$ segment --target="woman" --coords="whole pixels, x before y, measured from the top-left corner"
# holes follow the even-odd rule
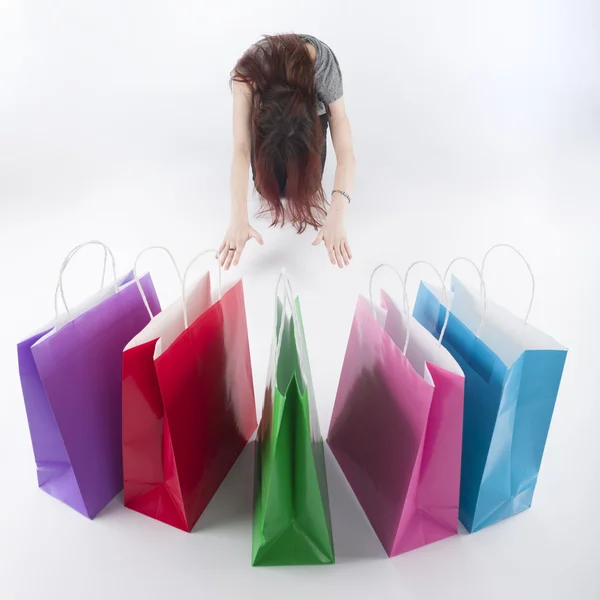
[[[238,264],[246,243],[252,238],[262,245],[262,236],[249,224],[247,204],[248,171],[251,165],[256,189],[262,198],[263,212],[271,213],[272,225],[290,222],[300,234],[308,225],[320,230],[313,244],[325,243],[332,264],[342,267],[349,264],[351,256],[345,229],[345,212],[350,200],[355,168],[355,161],[349,121],[345,111],[341,72],[336,57],[328,46],[311,35],[290,35],[268,36],[250,48],[238,62],[232,73],[234,149],[231,172],[231,221],[219,251],[221,264],[227,269]],[[322,177],[326,154],[326,134],[329,125],[337,161],[334,186],[329,207],[322,185]]]

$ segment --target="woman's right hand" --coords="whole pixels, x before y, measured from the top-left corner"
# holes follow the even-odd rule
[[[225,235],[224,239],[218,251],[217,257],[220,257],[220,264],[227,271],[232,265],[237,267],[243,251],[247,242],[253,237],[260,245],[264,244],[262,236],[253,228],[249,224],[246,218],[238,220],[232,220]]]

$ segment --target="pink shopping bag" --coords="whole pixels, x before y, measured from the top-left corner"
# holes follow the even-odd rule
[[[358,300],[339,385],[328,437],[330,447],[388,555],[393,556],[445,538],[457,533],[460,478],[464,383],[463,371],[451,356],[426,329],[399,309],[386,293],[381,292],[381,308],[361,296]]]

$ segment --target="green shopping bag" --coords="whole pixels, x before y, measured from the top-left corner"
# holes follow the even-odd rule
[[[253,535],[253,566],[266,566],[308,564],[330,564],[334,562],[334,555],[327,486],[323,442],[319,427],[299,303],[293,296],[286,274],[282,273],[277,286],[278,293],[283,284],[285,290],[283,303],[277,295],[276,332],[273,341],[266,394],[256,448]]]

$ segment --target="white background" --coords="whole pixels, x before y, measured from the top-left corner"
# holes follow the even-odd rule
[[[600,395],[598,385],[597,300],[600,282],[600,4],[594,0],[371,0],[235,1],[143,0],[1,0],[0,5],[0,315],[0,597],[7,599],[304,598],[596,599],[600,597],[599,452]],[[431,260],[441,269],[459,253],[478,260],[491,243],[510,242],[527,255],[537,275],[538,291],[531,321],[570,348],[534,503],[531,511],[471,536],[464,535],[388,560],[334,461],[327,462],[338,564],[332,567],[251,569],[252,456],[244,454],[190,536],[123,508],[119,497],[92,523],[38,490],[16,363],[16,343],[51,317],[58,266],[73,245],[94,237],[108,242],[125,272],[139,249],[151,244],[169,245],[182,265],[201,250],[218,245],[227,223],[231,124],[228,75],[238,56],[262,34],[291,31],[314,34],[331,45],[341,62],[358,163],[356,185],[347,225],[355,259],[351,268],[340,272],[327,263],[325,250],[311,248],[312,232],[300,237],[258,221],[266,246],[250,245],[236,276],[244,277],[257,398],[262,400],[278,270],[285,265],[301,298],[323,431],[327,429],[357,294],[366,292],[370,269],[385,260],[403,270],[415,259]],[[499,252],[490,262],[489,293],[516,312],[526,310],[530,285],[524,268],[508,253]],[[94,291],[100,276],[100,251],[89,248],[74,260],[64,281],[72,303]],[[176,281],[163,256],[146,257],[165,303],[177,295]],[[330,190],[334,163],[331,152],[324,184]],[[456,268],[469,282],[474,279],[467,266]],[[413,295],[420,275],[431,279],[425,268],[410,286]],[[399,288],[382,280],[393,294]]]

